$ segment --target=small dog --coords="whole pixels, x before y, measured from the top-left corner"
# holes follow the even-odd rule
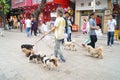
[[[101,47],[96,48],[96,49],[90,46],[86,46],[86,47],[88,51],[91,55],[91,56],[99,58],[101,58],[102,60],[103,56],[103,48]]]
[[[64,45],[64,49],[73,50],[71,51],[76,51],[75,40],[73,40],[70,42],[65,41]]]
[[[22,49],[23,53],[24,52],[26,57],[29,57],[31,55],[29,54],[34,54],[34,51],[29,49],[23,48]]]
[[[21,50],[22,48],[31,49],[29,50],[33,49],[33,46],[35,45],[27,44],[22,44],[21,46]]]
[[[36,55],[38,54],[31,54],[29,57],[29,62],[33,62],[38,63],[41,61],[41,55],[40,54]]]
[[[57,59],[55,58],[50,58],[46,57],[46,56],[45,54],[42,58],[41,56],[41,60],[42,62],[44,67],[49,68],[47,69],[52,70],[53,68],[57,68],[58,66]]]

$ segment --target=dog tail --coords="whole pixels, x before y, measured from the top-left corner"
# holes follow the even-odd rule
[[[56,59],[50,59],[50,62],[54,62],[52,63],[57,67],[58,66],[57,61]]]

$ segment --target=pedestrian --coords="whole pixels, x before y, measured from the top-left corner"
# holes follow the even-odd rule
[[[90,29],[90,38],[91,42],[87,44],[93,47],[94,48],[95,48],[95,44],[97,41],[97,36],[95,32],[95,30],[98,30],[99,28],[100,27],[96,25],[96,13],[95,12],[91,13],[90,17],[91,15],[91,17],[89,21]]]
[[[26,30],[27,36],[28,38],[30,35],[30,30],[32,22],[31,21],[29,16],[25,21],[26,26]]]
[[[87,37],[83,44],[82,45],[84,48],[89,42],[90,44],[90,30],[89,19],[91,18],[90,16],[86,25],[86,29]]]
[[[65,32],[64,30],[65,36],[66,34],[68,38],[68,17],[71,15],[67,12],[66,11],[64,15],[65,25]],[[62,44],[64,44],[64,38],[62,41]]]
[[[22,19],[24,18],[20,17],[20,32],[24,31],[23,30],[23,28]]]
[[[42,23],[42,30],[41,30],[43,34],[47,33],[48,31],[48,27],[45,21]]]
[[[97,15],[96,22],[97,26],[101,27],[99,28],[102,29],[101,23],[101,19],[99,15]]]
[[[82,32],[84,35],[86,32],[86,27],[87,23],[86,19],[83,19],[84,23],[83,21]]]
[[[58,58],[59,57],[62,62],[65,62],[66,61],[60,48],[60,43],[62,43],[62,41],[64,38],[65,24],[65,19],[63,18],[63,14],[64,12],[62,8],[57,8],[57,12],[56,10],[57,14],[57,17],[55,21],[54,26],[50,31],[43,36],[44,37],[48,34],[52,32],[54,32],[55,38],[55,47],[53,48],[55,48],[54,52],[54,56]]]
[[[37,35],[38,23],[37,19],[35,18],[33,18],[32,25],[33,30],[34,32],[34,36],[38,36]]]
[[[31,30],[31,37],[33,32],[34,31],[33,28],[33,22],[34,20],[35,19],[31,18],[32,23]]]
[[[68,20],[68,36],[67,41],[70,42],[71,42],[71,35],[72,31],[71,30],[72,24],[70,20],[70,18],[69,16],[67,22]]]
[[[107,35],[108,39],[107,40],[107,44],[108,46],[112,46],[114,43],[114,31],[117,24],[116,25],[116,20],[114,19],[114,15],[111,14],[109,17],[108,26],[108,31]]]
[[[14,21],[13,22],[13,18],[12,16],[9,20],[9,30],[13,29],[13,25]]]

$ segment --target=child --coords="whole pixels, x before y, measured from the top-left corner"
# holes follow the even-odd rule
[[[87,33],[87,38],[82,45],[84,48],[86,44],[87,45],[90,41],[90,37],[89,30],[90,32],[89,20],[86,25],[86,30],[85,30]]]

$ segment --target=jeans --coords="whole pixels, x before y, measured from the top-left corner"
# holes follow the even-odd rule
[[[68,36],[67,41],[70,42],[71,42],[71,33],[69,33]]]
[[[91,47],[95,48],[95,44],[97,41],[97,36],[95,35],[90,35],[90,38],[91,42],[87,45],[93,46]]]
[[[60,58],[64,63],[65,60],[62,52],[60,48],[60,44],[62,41],[62,39],[60,40],[55,39],[55,45],[54,56],[56,57],[60,57]]]
[[[114,32],[108,32],[107,35],[108,38],[107,43],[108,46],[111,45],[115,44],[114,43]]]
[[[30,36],[30,27],[26,27],[27,38],[28,37]]]

